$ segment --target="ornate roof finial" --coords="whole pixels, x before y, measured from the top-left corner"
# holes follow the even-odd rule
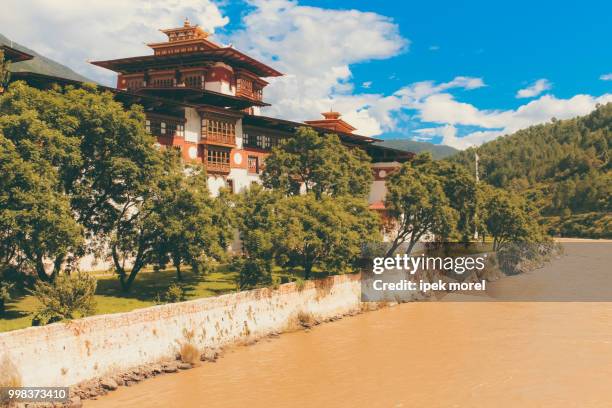
[[[338,112],[333,111],[333,107],[331,107],[329,112],[322,112],[322,114],[326,120],[335,120],[340,118],[341,114]]]
[[[189,21],[188,17],[185,17],[184,23],[184,27],[191,27],[190,21]]]

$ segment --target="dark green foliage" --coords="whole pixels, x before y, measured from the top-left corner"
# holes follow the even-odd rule
[[[312,194],[287,197],[279,200],[277,210],[277,229],[279,236],[275,239],[278,262],[282,264],[295,263],[304,269],[304,278],[309,280],[313,268],[339,273],[352,271],[356,267],[364,244],[379,240],[378,233],[380,226],[378,216],[369,210],[364,200],[350,197],[324,197],[319,200]]]
[[[3,176],[0,180],[0,264],[1,270],[14,269],[28,273],[32,271],[45,280],[57,273],[59,265],[69,253],[77,251],[83,241],[81,226],[74,220],[70,205],[69,198],[57,190],[59,176],[56,168],[46,160],[28,159],[23,158],[14,142],[3,136],[1,127],[4,117],[0,121],[0,172]],[[62,260],[49,269],[44,262],[48,259]]]
[[[242,223],[241,233],[247,254],[262,259],[275,261],[277,265],[303,268],[305,279],[309,278],[314,267],[329,271],[348,271],[354,268],[365,243],[378,239],[379,218],[367,209],[366,199],[372,180],[369,156],[361,149],[351,149],[344,146],[336,134],[319,135],[314,129],[303,127],[298,129],[293,137],[286,140],[267,157],[263,180],[263,185],[276,191],[266,192],[256,188],[253,192],[245,194],[241,214],[245,219]]]
[[[227,207],[209,196],[204,172],[199,169],[186,169],[174,150],[160,150],[154,147],[154,138],[145,131],[143,107],[133,106],[127,109],[108,92],[99,92],[91,84],[78,89],[37,90],[17,81],[0,98],[0,171],[8,176],[0,180],[0,260],[2,268],[17,268],[23,272],[36,271],[40,279],[52,280],[62,268],[69,268],[73,260],[89,252],[101,254],[108,249],[124,291],[129,289],[142,267],[152,264],[163,267],[170,262],[176,269],[180,280],[182,264],[189,264],[197,274],[210,270],[212,261],[222,257],[231,236]]]
[[[5,310],[5,306],[11,299],[11,291],[14,287],[14,283],[4,282],[5,281],[0,281],[0,315],[4,314]]]
[[[266,286],[272,284],[271,267],[271,263],[263,259],[258,259],[250,257],[248,258],[240,258],[239,266],[238,269],[239,273],[237,281],[238,285],[241,290],[254,288],[262,286]]]
[[[111,234],[110,245],[112,258],[123,289],[128,291],[137,275],[144,266],[154,264],[163,269],[169,261],[175,267],[178,279],[182,280],[181,269],[182,264],[191,265],[195,272],[204,272],[210,270],[213,259],[221,259],[231,238],[231,225],[227,210],[219,201],[209,196],[206,184],[206,176],[200,168],[186,170],[176,151],[169,149],[160,154],[161,160],[159,166],[151,167],[148,176],[151,180],[145,185],[146,189],[133,191],[131,197],[123,203],[123,208]]]
[[[260,185],[252,185],[249,189],[231,197],[233,201],[229,206],[234,207],[235,218],[235,222],[239,230],[242,243],[242,248],[244,253],[248,257],[270,261],[274,258],[275,248],[275,240],[280,232],[276,230],[277,226],[276,205],[281,196],[274,191],[264,190]]]
[[[178,154],[168,150],[164,166],[168,171],[167,176],[159,180],[159,194],[155,200],[153,210],[156,215],[153,228],[160,234],[154,249],[157,267],[163,268],[170,262],[177,271],[177,278],[181,281],[181,266],[185,264],[190,265],[195,273],[205,273],[214,268],[214,262],[225,257],[227,248],[232,238],[232,228],[229,207],[222,201],[211,197],[208,190],[206,173],[201,165],[185,168]]]
[[[153,147],[153,138],[145,132],[143,108],[135,107],[127,110],[107,92],[101,93],[92,87],[57,89],[46,91],[37,90],[18,82],[11,85],[8,91],[0,97],[0,134],[5,135],[2,139],[4,162],[15,165],[10,172],[2,171],[10,176],[3,191],[15,191],[7,197],[5,207],[0,207],[4,237],[17,235],[12,248],[3,249],[3,262],[22,264],[20,258],[25,258],[35,269],[41,279],[53,278],[69,258],[97,249],[95,245],[83,247],[86,237],[93,244],[110,236],[117,228],[122,215],[137,202],[139,193],[148,191],[153,175],[161,165],[160,154]],[[13,206],[23,215],[21,219],[11,220]],[[43,266],[50,263],[54,266],[48,270]]]
[[[498,251],[517,243],[533,243],[547,241],[537,221],[537,214],[522,197],[514,193],[496,189],[486,185],[481,185],[479,194],[481,203],[479,217],[482,222],[481,235],[488,234],[493,240],[493,250]]]
[[[572,215],[564,217],[550,217],[545,220],[551,224],[549,228],[552,234],[557,235],[575,237],[588,237],[598,239],[612,239],[612,213],[604,213],[606,214],[591,212],[593,213],[587,213]]]
[[[0,94],[4,89],[4,88],[8,83],[9,78],[10,76],[10,72],[9,70],[10,66],[9,62],[4,59],[4,51],[0,49]]]
[[[180,302],[185,300],[185,295],[183,287],[178,284],[174,283],[169,286],[165,294],[164,298],[167,303],[173,303]]]
[[[301,186],[308,192],[314,193],[317,198],[327,195],[337,196],[346,195],[357,197],[367,197],[372,179],[369,156],[361,149],[350,149],[342,145],[337,135],[333,134],[320,135],[313,129],[306,127],[301,127],[296,131],[294,136],[285,140],[281,145],[274,148],[271,155],[267,158],[264,172],[262,176],[264,186],[280,190],[286,194],[294,195],[299,194]]]
[[[385,200],[389,215],[395,221],[393,242],[387,252],[390,257],[404,242],[408,242],[407,253],[410,253],[416,243],[427,233],[433,233],[438,240],[459,239],[467,240],[474,231],[477,207],[476,183],[467,172],[455,165],[438,161],[433,161],[429,153],[422,153],[410,162],[405,163],[400,169],[389,177],[387,185],[388,192]]]
[[[96,288],[96,281],[94,277],[88,274],[78,274],[74,276],[61,275],[57,277],[53,283],[38,281],[31,293],[37,298],[41,305],[33,321],[34,324],[45,324],[60,320],[91,315],[95,312],[95,300],[94,296]]]
[[[368,210],[365,200],[346,196],[340,197],[323,196],[318,200],[314,193],[292,196],[282,196],[275,192],[264,190],[260,187],[254,186],[249,190],[236,196],[236,212],[240,215],[239,228],[246,259],[235,268],[241,272],[241,279],[252,285],[270,281],[269,272],[274,264],[282,266],[301,267],[304,271],[305,278],[309,278],[313,268],[339,272],[352,270],[359,258],[363,244],[378,239],[379,221],[377,215]]]
[[[590,114],[582,117],[535,126],[460,153],[450,159],[465,166],[470,171],[474,172],[474,152],[477,151],[480,158],[479,166],[481,178],[494,186],[516,192],[526,197],[539,209],[542,216],[551,218],[548,223],[553,233],[579,234],[583,236],[602,236],[611,232],[598,229],[579,229],[560,226],[557,222],[577,214],[588,213],[599,213],[601,218],[612,212],[612,176],[610,160],[610,149],[612,142],[612,102],[599,107]],[[596,223],[591,215],[590,220],[592,225],[598,224],[603,228],[605,223]]]
[[[232,269],[239,273],[237,282],[240,289],[253,288],[271,283],[271,273],[276,253],[275,243],[281,233],[278,229],[276,213],[276,205],[280,197],[276,192],[265,190],[260,185],[254,185],[247,190],[227,198],[229,201],[227,206],[233,208],[235,222],[240,234],[243,256],[234,257],[232,261]]]

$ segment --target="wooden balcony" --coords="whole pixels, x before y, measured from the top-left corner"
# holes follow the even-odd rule
[[[262,99],[263,93],[261,89],[250,89],[241,87],[237,87],[236,92],[236,96],[245,98],[256,101],[262,101]]]
[[[229,174],[230,170],[230,164],[228,163],[218,163],[205,161],[205,165],[207,172]]]
[[[233,147],[236,146],[236,139],[235,135],[227,135],[215,133],[209,133],[202,136],[202,142],[208,144],[214,144]]]

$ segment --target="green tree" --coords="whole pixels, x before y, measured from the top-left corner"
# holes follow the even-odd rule
[[[458,165],[445,163],[441,163],[437,173],[442,180],[445,194],[449,200],[450,206],[456,211],[458,216],[456,230],[460,236],[459,237],[463,242],[469,242],[478,226],[477,212],[479,206],[476,181],[468,171]]]
[[[68,198],[56,189],[58,178],[57,170],[46,160],[26,160],[19,154],[17,146],[3,135],[0,129],[0,173],[4,175],[0,179],[0,260],[2,269],[14,267],[22,271],[35,271],[40,279],[47,280],[54,278],[61,265],[66,255],[75,251],[82,244],[82,227],[73,219]]]
[[[343,271],[350,270],[358,260],[364,244],[380,239],[378,233],[380,226],[378,216],[369,210],[364,200],[350,197],[323,197],[319,200],[313,193],[303,195],[286,197],[279,201],[276,209],[277,223],[276,231],[281,233],[274,239],[277,256],[281,264],[297,264],[303,268],[305,280],[309,278],[314,267],[324,270]]]
[[[5,60],[4,51],[0,49],[0,93],[2,93],[4,89],[7,85],[9,80],[10,74],[10,73],[9,69],[10,65],[9,61]]]
[[[96,303],[94,297],[97,283],[94,277],[88,274],[79,274],[75,276],[60,275],[53,283],[38,281],[31,292],[38,300],[41,305],[38,310],[35,317],[34,321],[43,324],[50,323],[56,321],[91,315],[95,312]]]
[[[12,142],[18,155],[48,180],[48,189],[54,193],[58,203],[68,201],[71,217],[83,226],[81,243],[88,243],[87,247],[73,245],[67,250],[46,251],[44,255],[50,257],[54,268],[49,276],[56,276],[69,255],[79,256],[88,251],[101,250],[116,231],[126,207],[132,207],[139,199],[139,193],[148,190],[157,166],[161,166],[160,155],[153,146],[155,140],[145,131],[143,109],[137,106],[126,109],[108,92],[100,92],[92,85],[77,89],[70,87],[64,89],[40,90],[29,87],[22,82],[13,83],[0,98],[0,130],[8,140]],[[52,210],[59,215],[66,211]]]
[[[172,196],[171,190],[175,180],[183,175],[182,168],[176,158],[176,153],[170,150],[164,150],[159,157],[160,161],[158,165],[150,167],[148,174],[150,183],[134,184],[135,188],[128,193],[118,207],[119,213],[110,231],[110,252],[116,272],[119,278],[122,290],[129,291],[138,273],[146,266],[160,261],[159,250],[164,241],[163,219],[166,207],[171,206]]]
[[[254,288],[269,285],[272,283],[271,265],[267,260],[250,257],[243,257],[241,258],[237,258],[234,267],[239,273],[237,279],[238,287],[242,290]]]
[[[184,169],[179,155],[169,155],[170,166],[182,170],[171,173],[160,182],[160,198],[157,203],[155,210],[159,215],[159,226],[160,238],[155,249],[157,266],[164,267],[170,261],[176,270],[178,280],[182,280],[181,265],[186,264],[190,265],[195,273],[211,269],[213,260],[220,260],[225,257],[227,248],[231,242],[233,233],[228,207],[219,200],[211,197],[207,187],[207,179],[206,174],[202,166],[195,166]]]
[[[229,207],[233,208],[235,224],[239,231],[241,241],[243,256],[235,259],[234,267],[239,273],[238,284],[241,289],[265,285],[271,283],[271,274],[276,254],[276,243],[283,232],[279,227],[277,213],[277,204],[281,197],[277,192],[263,189],[260,185],[253,185],[249,189],[234,195],[230,198]]]
[[[474,233],[476,226],[476,216],[479,203],[478,204],[477,184],[472,174],[463,167],[457,164],[446,161],[434,161],[430,153],[426,152],[418,155],[409,165],[418,172],[431,175],[437,178],[440,182],[451,207],[457,212],[457,223],[453,229],[460,235],[457,237],[465,242],[469,241]]]
[[[433,234],[443,239],[450,236],[455,230],[458,218],[458,212],[452,206],[444,190],[444,184],[441,178],[421,163],[429,163],[428,157],[417,157],[414,163],[407,162],[396,172],[391,175],[387,182],[387,193],[385,202],[388,213],[395,221],[393,240],[386,256],[391,256],[403,243],[408,242],[406,253],[410,254],[416,243],[427,233]]]
[[[5,308],[7,303],[11,301],[11,291],[14,287],[14,283],[5,282],[0,280],[0,316],[2,316],[5,312]]]
[[[540,227],[537,223],[537,218],[531,209],[529,209],[527,203],[519,196],[499,189],[495,189],[488,186],[483,186],[483,199],[484,197],[483,210],[481,216],[487,232],[493,239],[493,250],[496,251],[502,250],[507,245],[513,243],[525,242],[529,243],[545,239]]]
[[[310,127],[299,127],[294,136],[283,141],[279,146],[275,147],[265,163],[265,169],[262,176],[264,187],[278,189],[286,194],[295,195],[299,194],[302,186],[307,193],[312,192],[319,200],[325,195],[339,196],[344,195],[351,195],[357,197],[367,197],[372,179],[369,156],[361,149],[350,149],[343,145],[337,135],[333,134],[320,135]]]

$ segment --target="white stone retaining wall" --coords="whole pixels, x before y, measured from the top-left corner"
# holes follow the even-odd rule
[[[134,367],[174,356],[180,344],[190,331],[193,335],[192,342],[201,348],[216,347],[260,337],[285,329],[296,322],[298,313],[303,312],[321,320],[359,310],[360,302],[360,284],[358,275],[340,275],[317,281],[306,281],[301,290],[293,283],[281,285],[277,290],[261,289],[178,303],[151,307],[125,313],[95,316],[41,327],[33,327],[0,334],[0,359],[7,356],[19,370],[23,386],[66,386]]]

